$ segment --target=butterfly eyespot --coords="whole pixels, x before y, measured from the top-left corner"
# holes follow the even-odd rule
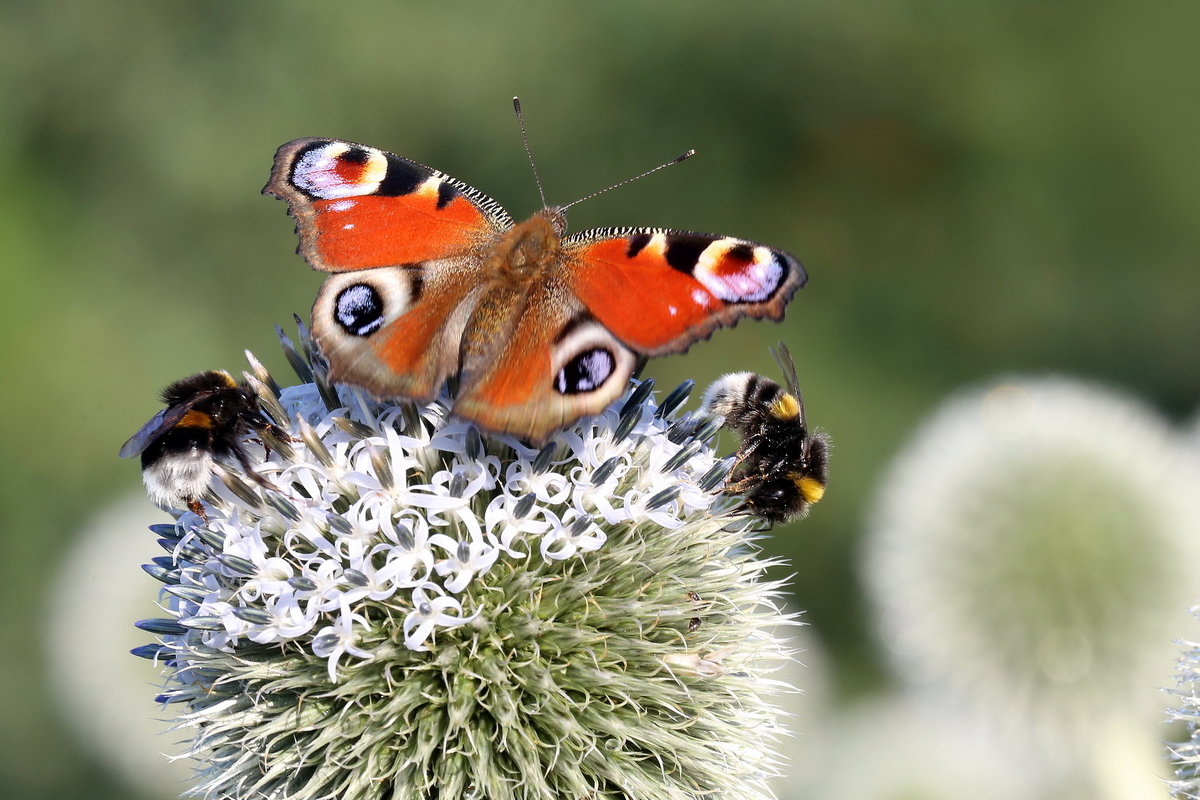
[[[603,348],[592,348],[583,351],[572,358],[558,373],[555,379],[555,389],[561,394],[576,394],[594,391],[604,384],[613,373],[616,366],[616,359],[613,353]]]
[[[363,283],[358,283],[345,288],[336,296],[334,314],[340,326],[349,334],[355,336],[368,336],[384,324],[384,306],[382,297],[373,286]]]
[[[289,183],[296,189],[315,199],[333,199],[357,197],[374,194],[388,175],[388,161],[384,153],[375,149],[336,141],[318,141],[297,152]]]

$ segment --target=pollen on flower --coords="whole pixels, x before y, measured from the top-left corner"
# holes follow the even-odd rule
[[[711,450],[719,419],[673,412],[687,397],[690,381],[655,407],[651,380],[633,386],[612,408],[563,430],[539,450],[509,436],[488,436],[450,416],[448,394],[427,405],[377,401],[355,389],[331,386],[303,327],[300,348],[284,337],[285,353],[304,383],[282,389],[252,356],[249,378],[263,409],[293,440],[266,453],[251,477],[235,464],[222,464],[203,502],[207,520],[190,511],[152,529],[166,553],[143,568],[162,583],[163,618],[138,624],[160,640],[134,652],[164,664],[168,682],[159,699],[184,709],[178,725],[195,729],[189,753],[200,763],[194,794],[216,797],[318,798],[765,797],[775,759],[761,740],[777,731],[763,673],[789,656],[771,631],[790,618],[777,610],[781,586],[762,577],[769,564],[746,544],[757,523],[720,491],[731,464]],[[698,627],[693,595],[719,598]]]

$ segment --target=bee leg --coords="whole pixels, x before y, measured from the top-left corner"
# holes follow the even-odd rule
[[[301,440],[288,434],[286,430],[272,423],[266,423],[256,428],[260,438],[253,438],[250,440],[256,442],[263,447],[264,453],[264,458],[269,457],[271,453],[271,448],[265,436],[268,436],[281,442],[288,443],[299,442]]]
[[[187,499],[186,503],[188,510],[200,517],[206,524],[209,521],[205,509],[197,497],[192,497]]]
[[[731,494],[739,494],[743,493],[752,486],[754,481],[757,476],[746,476],[740,480],[726,483],[724,489],[725,492]]]
[[[753,442],[740,453],[739,454],[739,459],[744,459],[754,454],[759,448],[765,444],[767,440],[765,436],[755,436]]]
[[[233,448],[233,452],[239,464],[248,477],[264,488],[278,493],[279,489],[260,475],[259,475],[241,445]]]
[[[756,438],[749,446],[737,452],[735,461],[728,474],[731,475],[735,474],[742,463],[753,454],[759,448],[763,441],[762,439]]]
[[[291,436],[285,429],[273,423],[262,428],[270,435],[275,438],[285,442],[296,442],[301,441],[299,438]]]

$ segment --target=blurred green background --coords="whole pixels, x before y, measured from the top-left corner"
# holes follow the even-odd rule
[[[8,376],[0,400],[2,559],[0,797],[124,799],[133,791],[76,740],[44,662],[51,652],[85,672],[96,653],[46,634],[55,567],[92,514],[140,485],[136,463],[116,460],[118,445],[157,409],[156,392],[170,380],[206,368],[242,369],[248,347],[281,376],[286,370],[271,326],[307,312],[321,278],[299,259],[283,204],[259,195],[278,144],[299,136],[334,136],[370,143],[429,164],[481,188],[521,218],[538,205],[508,98],[520,94],[550,202],[568,202],[695,146],[697,159],[573,209],[570,226],[657,225],[734,234],[793,251],[808,267],[811,283],[793,299],[784,324],[746,323],[648,369],[665,389],[690,376],[701,386],[733,368],[776,374],[766,347],[783,338],[795,355],[812,422],[830,432],[836,445],[828,497],[803,523],[778,531],[770,543],[795,567],[794,598],[829,657],[834,693],[842,702],[865,696],[888,681],[854,569],[864,507],[891,453],[939,398],[959,385],[1009,371],[1064,371],[1126,387],[1178,419],[1191,414],[1200,391],[1197,363],[1200,230],[1200,106],[1196,101],[1200,5],[1174,2],[979,2],[523,3],[119,2],[9,2],[0,7],[0,226],[6,289],[0,296],[0,346]],[[149,599],[156,585],[131,562],[116,574],[97,564],[92,603],[74,610],[81,630],[106,600],[106,585],[139,582]],[[159,715],[146,684],[145,715]]]

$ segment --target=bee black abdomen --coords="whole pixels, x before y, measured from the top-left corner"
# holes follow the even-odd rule
[[[758,374],[746,372],[728,374],[719,379],[706,391],[703,404],[708,411],[725,417],[725,425],[744,437],[758,432],[773,419],[769,410],[783,390],[779,384]]]
[[[780,477],[767,479],[747,494],[746,503],[756,515],[764,517],[772,522],[783,522],[803,511],[806,505],[795,482],[788,478]]]
[[[142,451],[141,456],[142,469],[146,468],[162,458],[177,455],[185,455],[193,452],[210,450],[212,445],[212,434],[209,428],[187,427],[178,426],[165,432]]]

